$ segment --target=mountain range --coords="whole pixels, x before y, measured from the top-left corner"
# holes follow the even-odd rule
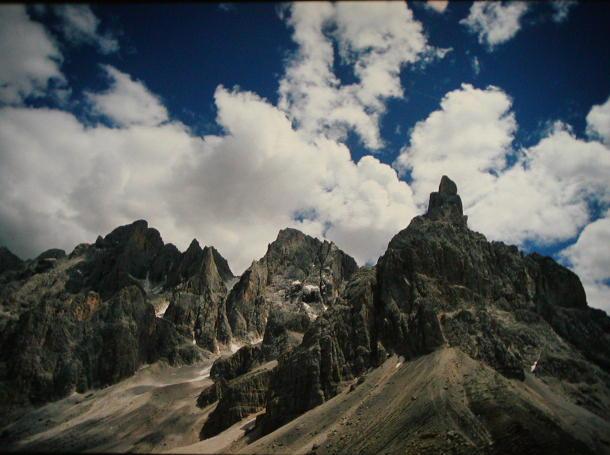
[[[262,257],[237,278],[220,252],[195,240],[182,253],[143,220],[119,227],[90,244],[79,244],[70,254],[53,248],[26,262],[2,247],[0,253],[0,439],[7,450],[220,452],[225,453],[472,453],[491,454],[552,453],[610,453],[610,318],[601,310],[590,308],[579,277],[547,256],[525,253],[469,229],[456,184],[443,175],[438,191],[431,194],[427,211],[394,236],[375,266],[361,266],[332,242],[319,240],[292,228],[281,230]],[[150,417],[155,403],[171,417]],[[113,410],[100,417],[100,406]],[[132,429],[128,422],[142,422]]]

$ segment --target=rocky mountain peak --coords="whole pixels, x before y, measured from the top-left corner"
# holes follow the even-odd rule
[[[441,179],[438,192],[432,192],[430,195],[428,210],[425,216],[430,219],[437,221],[441,220],[465,226],[467,222],[467,217],[463,215],[462,201],[457,191],[457,185],[448,177],[444,175]]]
[[[14,270],[18,268],[22,265],[23,261],[9,250],[8,248],[4,247],[0,247],[0,274],[6,271],[10,270]]]
[[[280,242],[289,240],[298,239],[303,239],[307,236],[304,233],[294,228],[288,228],[281,229],[278,233],[276,240],[276,242]]]
[[[200,245],[197,239],[193,239],[189,245],[189,246],[186,251],[186,253],[192,252],[191,253],[197,252],[201,252],[202,250]]]

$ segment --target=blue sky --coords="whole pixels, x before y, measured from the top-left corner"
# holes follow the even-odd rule
[[[261,254],[280,228],[290,225],[333,240],[361,263],[375,262],[393,235],[425,208],[427,197],[445,172],[457,181],[472,228],[492,238],[551,255],[580,273],[591,305],[609,309],[610,251],[605,246],[610,238],[610,102],[610,54],[607,50],[610,4],[562,2],[472,4],[468,2],[341,4],[221,4],[142,5],[0,6],[0,152],[2,183],[0,242],[26,258],[54,246],[70,249],[133,219],[146,218],[168,240],[185,249],[192,237],[217,246],[239,273]]]

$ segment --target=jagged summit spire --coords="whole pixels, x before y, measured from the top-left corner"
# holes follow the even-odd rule
[[[444,174],[441,179],[438,192],[432,192],[430,195],[429,205],[426,217],[433,220],[443,220],[466,226],[467,217],[463,215],[463,209],[461,199],[457,191],[457,184]]]

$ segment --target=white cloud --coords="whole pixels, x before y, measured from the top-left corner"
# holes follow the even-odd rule
[[[443,98],[440,108],[415,126],[412,133],[410,146],[403,149],[395,164],[400,171],[410,170],[415,200],[423,211],[429,193],[435,189],[439,175],[448,174],[457,181],[471,226],[492,238],[522,244],[527,240],[548,243],[568,240],[576,235],[589,221],[588,201],[593,198],[604,204],[610,203],[610,151],[601,143],[594,141],[587,142],[576,138],[565,124],[558,122],[539,143],[527,150],[515,151],[510,147],[517,127],[511,109],[511,100],[502,90],[492,87],[483,90],[464,84],[461,89],[450,92]],[[506,157],[512,153],[517,153],[517,161],[508,167]]]
[[[459,22],[464,25],[473,33],[477,33],[479,43],[487,45],[491,51],[496,46],[509,40],[514,37],[521,27],[520,20],[528,8],[528,4],[523,2],[516,1],[506,2],[491,2],[475,1],[470,8],[469,15]]]
[[[522,244],[529,240],[550,243],[571,239],[584,228],[577,244],[565,253],[583,277],[590,302],[597,305],[608,290],[603,277],[590,271],[605,267],[604,262],[586,262],[589,238],[601,239],[597,224],[590,224],[589,201],[594,200],[605,209],[610,203],[610,151],[601,141],[577,139],[567,125],[557,122],[536,145],[524,151],[511,148],[518,122],[511,111],[512,99],[498,87],[479,89],[467,84],[445,95],[438,109],[413,127],[410,145],[402,150],[395,167],[412,174],[412,186],[399,180],[395,170],[369,155],[354,164],[348,148],[339,141],[351,128],[372,148],[380,144],[378,121],[389,98],[403,96],[399,75],[403,64],[421,62],[439,50],[428,49],[420,26],[402,2],[375,8],[368,5],[338,3],[312,8],[297,3],[288,17],[298,49],[281,82],[279,107],[252,93],[218,87],[214,96],[222,135],[195,137],[186,125],[171,119],[163,102],[140,82],[111,66],[102,67],[111,84],[106,91],[86,94],[93,111],[112,120],[113,127],[85,125],[71,113],[56,109],[6,107],[0,110],[0,241],[28,257],[54,245],[68,249],[134,219],[145,218],[169,240],[184,249],[193,237],[218,247],[238,273],[263,253],[282,227],[294,226],[314,235],[328,237],[361,262],[377,260],[390,238],[424,208],[442,173],[457,181],[470,225],[491,238]],[[607,103],[593,107],[586,120],[590,137],[608,139]],[[342,84],[334,73],[334,43],[343,62],[353,66],[356,83]],[[26,21],[45,36],[44,29],[28,19],[21,8]]]
[[[430,9],[439,13],[444,13],[448,6],[449,2],[448,0],[427,0],[424,4],[426,7]]]
[[[452,176],[460,185],[461,192],[473,201],[479,198],[488,191],[494,180],[494,176],[489,172],[503,169],[516,126],[514,115],[510,112],[511,102],[510,98],[498,88],[490,87],[485,90],[477,89],[469,84],[463,84],[461,88],[448,93],[441,102],[441,108],[416,124],[412,131],[410,146],[402,150],[395,164],[400,171],[410,170],[413,180],[412,185],[419,208],[424,211],[429,193],[438,187],[439,176],[445,174]]]
[[[434,54],[434,50],[427,46],[421,24],[414,19],[411,11],[403,2],[339,2],[335,4],[316,4],[296,3],[287,10],[287,22],[294,30],[293,39],[298,45],[298,50],[291,60],[279,88],[280,98],[279,107],[289,114],[301,130],[313,137],[323,134],[332,139],[343,139],[350,129],[356,132],[368,148],[376,149],[382,146],[379,130],[379,120],[385,109],[385,101],[389,98],[404,96],[399,78],[401,67],[419,60],[426,54]],[[352,67],[356,82],[344,85],[333,71],[334,59],[333,41],[337,44],[340,60]]]
[[[103,34],[99,31],[100,20],[95,15],[89,5],[62,5],[54,8],[55,13],[62,19],[62,32],[68,41],[76,45],[85,44],[95,44],[103,54],[109,54],[119,50],[119,45],[118,40],[109,33]]]
[[[576,243],[563,250],[559,255],[569,262],[574,270],[583,280],[583,284],[585,288],[589,305],[603,309],[610,315],[610,287],[606,284],[610,279],[610,256],[606,247],[610,244],[610,214],[606,214],[606,216],[591,223],[581,233]]]
[[[594,105],[586,117],[587,125],[587,132],[591,137],[600,139],[608,145],[610,145],[610,96],[603,105]]]
[[[568,18],[570,11],[573,7],[577,5],[577,0],[555,0],[549,3],[554,11],[552,17],[553,21],[557,23],[564,22]]]
[[[417,61],[423,53],[439,51],[427,48],[421,26],[403,3],[384,4],[350,4],[294,5],[289,18],[299,50],[289,65],[279,91],[282,95],[279,109],[251,93],[218,88],[215,95],[219,123],[226,135],[197,138],[183,124],[170,120],[164,104],[141,83],[111,66],[102,66],[111,83],[107,91],[85,93],[93,112],[113,121],[112,129],[100,124],[86,127],[71,114],[57,110],[29,109],[3,109],[0,145],[4,151],[0,171],[6,185],[0,206],[3,222],[1,240],[13,245],[19,253],[29,255],[55,244],[69,249],[75,242],[91,239],[117,225],[143,217],[183,248],[194,237],[220,248],[238,271],[262,254],[279,229],[292,225],[318,236],[326,235],[363,262],[376,260],[393,234],[405,226],[415,213],[411,190],[391,167],[368,155],[355,164],[346,146],[334,140],[353,127],[371,146],[379,144],[378,120],[389,97],[402,96],[399,73],[403,64]],[[333,73],[333,41],[337,45],[341,59],[352,66],[358,82],[342,86]],[[30,177],[17,182],[11,177],[26,172]],[[329,122],[316,125],[316,115]]]
[[[0,110],[0,148],[7,151],[0,158],[0,217],[3,221],[0,233],[0,243],[7,243],[22,255],[32,255],[53,245],[69,249],[77,242],[91,241],[100,233],[139,218],[145,218],[163,234],[166,241],[174,241],[183,249],[194,236],[204,243],[216,245],[239,272],[255,258],[260,257],[281,228],[292,225],[314,235],[330,237],[361,261],[375,261],[385,248],[392,235],[405,226],[415,213],[410,187],[400,180],[392,168],[367,155],[355,164],[346,146],[325,138],[318,138],[313,142],[294,129],[284,113],[252,93],[227,90],[219,86],[215,96],[219,124],[227,134],[222,136],[194,137],[182,123],[167,121],[163,124],[123,122],[120,128],[109,128],[102,125],[85,127],[71,114],[57,110],[25,108]],[[299,213],[303,221],[294,221]]]
[[[411,186],[420,211],[425,209],[429,193],[435,189],[440,175],[446,174],[452,177],[458,185],[471,228],[484,233],[488,238],[522,245],[530,240],[538,244],[551,244],[572,239],[585,227],[578,245],[564,253],[575,263],[574,268],[584,281],[591,303],[598,307],[608,287],[600,280],[606,279],[609,267],[586,254],[595,242],[586,240],[593,235],[598,241],[600,228],[593,228],[598,222],[591,224],[591,200],[603,208],[610,206],[610,149],[600,142],[583,140],[576,137],[569,126],[557,121],[537,144],[527,149],[515,151],[511,146],[517,126],[511,110],[511,100],[502,90],[492,87],[483,90],[464,84],[460,89],[450,92],[443,98],[440,108],[415,126],[412,132],[410,145],[403,149],[395,165],[401,171],[410,171],[413,179]],[[602,262],[610,259],[603,247],[596,255]],[[598,110],[596,105],[587,118],[599,119]],[[513,163],[508,166],[506,158],[513,154]],[[593,234],[586,234],[591,226]]]
[[[119,126],[138,125],[154,126],[168,120],[168,114],[158,97],[150,92],[141,82],[133,80],[128,74],[124,73],[109,65],[101,65],[110,82],[110,86],[107,91],[100,93],[85,92],[85,94],[92,107],[93,112],[107,117]]]
[[[577,235],[579,230],[590,221],[588,201],[594,198],[604,204],[610,203],[610,183],[607,178],[610,173],[610,151],[599,142],[587,142],[580,140],[561,124],[556,124],[552,131],[535,146],[525,151],[516,164],[498,177],[493,188],[482,198],[469,208],[472,225],[491,237],[520,244],[527,240],[545,244],[568,240]]]
[[[60,69],[62,56],[55,42],[46,32],[42,25],[30,19],[23,5],[0,5],[0,102],[15,104],[30,96],[37,97],[47,94],[51,84],[55,88],[65,88],[65,79]]]

